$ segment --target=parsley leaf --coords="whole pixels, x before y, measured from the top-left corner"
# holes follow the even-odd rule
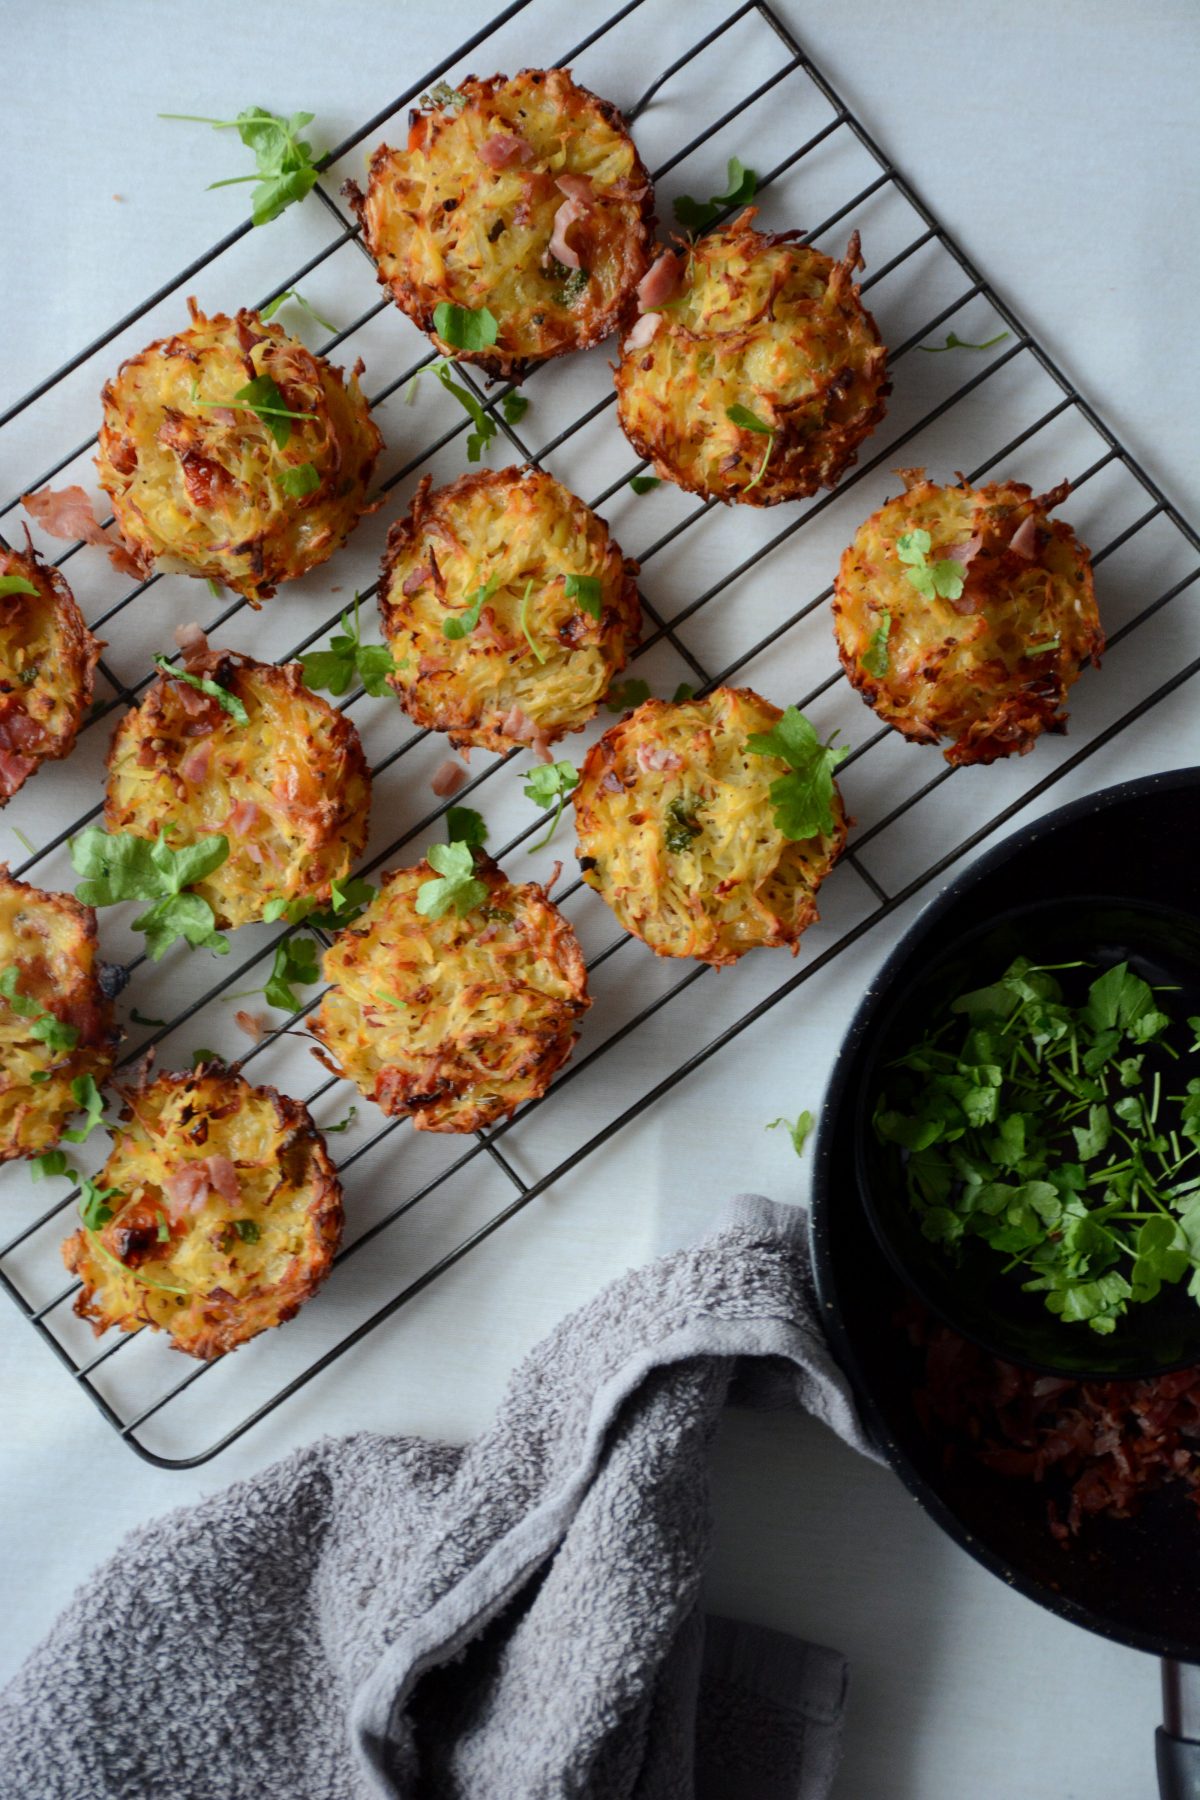
[[[505,420],[510,424],[515,425],[523,418],[529,406],[529,401],[527,397],[514,391],[505,395],[501,402],[501,407]]]
[[[40,592],[35,585],[23,576],[11,575],[0,575],[0,598],[19,593],[35,596]]]
[[[292,498],[301,498],[320,488],[322,479],[315,466],[309,462],[287,467],[279,472],[278,483],[283,492]]]
[[[210,190],[249,181],[258,181],[252,199],[252,219],[257,227],[272,221],[289,205],[304,198],[316,183],[318,172],[313,160],[311,144],[299,138],[298,133],[314,120],[313,113],[297,112],[289,118],[274,115],[258,106],[244,110],[235,121],[223,121],[194,115],[160,114],[161,118],[210,124],[215,130],[237,129],[244,145],[254,151],[259,175],[231,178],[209,184]]]
[[[713,196],[705,203],[685,195],[677,198],[672,205],[676,220],[685,230],[694,235],[704,230],[715,221],[720,212],[729,207],[744,206],[752,200],[757,190],[758,177],[755,171],[743,165],[738,157],[729,159],[727,176],[728,188],[726,193]]]
[[[779,1118],[771,1122],[765,1127],[768,1131],[782,1126],[787,1129],[794,1149],[798,1156],[802,1155],[806,1141],[814,1126],[814,1118],[810,1111],[802,1111],[794,1122],[784,1118]]]
[[[297,994],[292,984],[312,985],[321,979],[318,957],[319,946],[315,939],[308,937],[295,937],[282,940],[276,947],[272,971],[262,991],[269,1005],[290,1012],[298,1012],[305,1003]]]
[[[474,855],[468,843],[456,842],[431,845],[426,854],[426,860],[438,878],[424,881],[419,887],[415,903],[417,914],[434,919],[440,918],[453,909],[461,918],[487,900],[488,885],[474,875]]]
[[[602,584],[598,577],[569,574],[564,577],[564,586],[565,596],[569,599],[577,599],[582,609],[599,622],[602,615]]]
[[[241,700],[213,680],[195,675],[174,665],[166,655],[156,655],[153,660],[162,673],[174,680],[182,682],[216,700],[223,710],[242,726],[248,725],[249,719],[246,708]]]
[[[920,345],[916,347],[926,353],[937,354],[959,348],[978,351],[985,350],[1009,338],[1011,334],[1007,329],[982,343],[972,343],[959,339],[953,331],[948,334],[943,345]]]
[[[442,634],[449,639],[458,640],[466,637],[476,628],[484,605],[488,602],[500,584],[501,578],[498,571],[484,584],[475,590],[466,610],[460,614],[447,617],[442,622]]]
[[[91,1074],[74,1079],[71,1084],[71,1091],[77,1106],[85,1110],[86,1116],[83,1126],[77,1129],[65,1130],[62,1135],[64,1140],[73,1143],[83,1143],[95,1127],[101,1124],[105,1102]]]
[[[163,834],[153,840],[125,833],[110,834],[97,827],[88,827],[69,843],[73,866],[84,879],[77,885],[76,896],[87,905],[106,906],[125,900],[150,900],[156,903],[132,925],[146,935],[148,954],[157,961],[180,936],[193,947],[203,946],[218,954],[228,953],[228,940],[217,932],[212,907],[199,895],[183,891],[203,879],[228,858],[228,839],[222,834],[208,835],[174,851]]]
[[[650,697],[650,686],[643,680],[634,678],[627,680],[610,688],[605,698],[606,707],[611,713],[620,714],[637,707]]]
[[[331,333],[336,334],[338,328],[334,324],[322,317],[297,289],[291,288],[278,293],[259,313],[260,320],[268,323],[276,314],[285,302],[292,299],[309,314],[318,324]]]
[[[452,842],[460,842],[472,847],[485,845],[488,835],[488,828],[481,814],[472,808],[452,806],[447,811],[445,818],[448,840]]]
[[[832,740],[822,745],[815,729],[795,706],[789,706],[771,732],[751,734],[746,741],[750,753],[783,758],[792,772],[772,782],[768,795],[776,808],[773,822],[783,835],[795,841],[832,834],[835,829],[833,772],[849,753],[847,748],[835,748]]]
[[[872,635],[867,648],[860,658],[860,666],[869,674],[879,680],[886,675],[889,667],[889,657],[888,644],[892,621],[890,612],[884,608],[879,615],[879,623]]]
[[[473,310],[447,302],[440,302],[433,311],[434,331],[439,338],[453,349],[476,352],[489,348],[497,342],[498,322],[487,306]]]
[[[342,631],[331,636],[328,650],[307,652],[301,659],[302,676],[306,684],[313,689],[323,688],[335,695],[346,693],[356,675],[365,692],[372,697],[381,697],[388,692],[388,677],[404,665],[396,663],[385,644],[364,644],[361,639],[360,598],[355,592],[352,621],[348,610],[341,615]]]
[[[531,852],[545,846],[553,838],[570,792],[578,785],[580,775],[572,763],[565,760],[549,764],[542,764],[530,771],[523,789],[525,797],[546,810],[557,800],[557,808],[546,836],[530,847]]]
[[[931,599],[936,595],[954,601],[961,596],[965,582],[965,571],[962,564],[951,558],[940,560],[929,567],[927,560],[932,546],[930,534],[921,528],[898,537],[896,545],[898,558],[907,566],[904,572],[910,583],[925,597]]]
[[[478,461],[484,448],[496,434],[496,423],[485,410],[482,404],[470,390],[454,381],[450,373],[451,364],[443,359],[431,365],[433,373],[445,388],[459,403],[473,420],[476,429],[467,436],[467,458],[470,463]]]

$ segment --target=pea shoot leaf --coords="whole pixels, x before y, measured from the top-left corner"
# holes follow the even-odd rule
[[[475,395],[467,388],[453,380],[450,363],[443,359],[431,365],[433,373],[443,386],[459,403],[472,419],[476,429],[467,436],[467,458],[470,463],[478,461],[484,448],[496,434],[497,427],[495,422]]]
[[[362,877],[351,876],[331,881],[331,900],[325,904],[306,896],[289,900],[278,895],[264,905],[262,916],[264,922],[271,923],[283,918],[288,924],[296,925],[306,921],[319,928],[337,932],[357,918],[375,896],[377,889]]]
[[[528,773],[523,790],[525,797],[546,810],[557,802],[557,807],[549,829],[544,838],[530,847],[531,851],[544,847],[553,838],[570,792],[579,784],[579,773],[570,761],[564,760],[549,764],[540,764]]]
[[[569,574],[564,577],[565,596],[569,599],[577,599],[582,609],[599,622],[602,615],[602,584],[598,577]]]
[[[472,848],[485,845],[488,835],[488,828],[481,814],[472,808],[452,806],[447,811],[445,818],[448,840],[452,842],[460,842]]]
[[[271,376],[264,374],[255,377],[234,393],[233,402],[253,412],[258,417],[280,448],[285,447],[291,437],[293,420],[314,418],[312,414],[297,412],[287,407],[281,390]]]
[[[23,576],[11,574],[0,575],[0,598],[15,594],[25,594],[37,597],[39,591],[36,585]]]
[[[954,558],[942,559],[929,566],[928,558],[932,545],[930,534],[921,528],[899,536],[896,547],[899,559],[907,565],[904,572],[910,583],[926,598],[940,597],[953,600],[961,596],[965,583],[965,568]]]
[[[835,829],[833,772],[849,753],[847,748],[821,743],[816,730],[794,705],[788,708],[770,732],[753,734],[747,738],[747,750],[756,755],[781,757],[789,766],[790,773],[772,782],[769,793],[775,808],[774,823],[783,835],[795,841],[832,834]]]
[[[222,834],[209,835],[174,850],[164,835],[151,839],[89,827],[69,842],[73,866],[84,879],[76,886],[76,896],[86,904],[100,907],[126,900],[149,900],[155,903],[133,923],[133,929],[145,932],[148,954],[156,961],[181,937],[192,947],[205,947],[217,954],[228,953],[228,940],[217,932],[212,907],[199,895],[184,891],[214,871],[229,857],[228,839]]]
[[[649,698],[651,690],[644,680],[633,678],[611,687],[605,697],[605,704],[610,713],[619,714],[637,707]]]
[[[418,889],[415,904],[418,914],[433,919],[440,918],[453,909],[461,918],[486,901],[489,891],[486,883],[474,875],[474,857],[471,847],[464,842],[431,845],[426,854],[426,861],[434,869],[436,878],[424,881]]]
[[[236,130],[245,146],[254,152],[259,175],[230,178],[209,184],[209,190],[250,181],[258,181],[252,196],[252,219],[258,227],[276,218],[286,207],[304,198],[315,184],[319,170],[313,160],[311,145],[297,134],[313,121],[314,114],[300,111],[286,118],[252,106],[232,121],[169,113],[159,114],[161,118],[210,124],[215,130]]]
[[[85,1111],[85,1122],[81,1127],[64,1131],[62,1135],[65,1141],[79,1143],[85,1142],[92,1130],[102,1123],[105,1101],[93,1077],[89,1074],[72,1080],[71,1090],[77,1106]]]
[[[533,655],[540,664],[544,664],[547,658],[533,635],[528,619],[528,606],[533,584],[532,577],[526,584],[519,607],[518,616],[519,625]]]
[[[313,318],[315,322],[331,333],[336,333],[338,328],[334,324],[322,317],[298,289],[290,288],[279,293],[260,311],[259,316],[263,322],[270,322],[286,302],[290,300],[296,303]]]
[[[294,498],[302,498],[320,488],[322,478],[314,465],[308,462],[283,468],[278,475],[278,484],[285,494]]]
[[[337,1123],[326,1123],[319,1128],[324,1135],[344,1133],[348,1130],[356,1115],[358,1110],[356,1106],[351,1104],[345,1117]]]
[[[249,716],[243,701],[210,678],[198,676],[173,664],[166,655],[156,655],[153,660],[163,674],[174,680],[179,681],[216,700],[223,710],[242,726],[249,725]]]
[[[980,343],[972,343],[962,340],[952,331],[948,334],[944,343],[940,345],[920,345],[916,347],[926,353],[937,354],[954,349],[964,349],[978,351],[985,350],[1009,338],[1011,334],[1007,329],[990,339]]]
[[[272,971],[262,992],[270,1006],[289,1012],[298,1012],[305,1003],[295,991],[293,984],[312,985],[321,979],[321,973],[318,961],[319,945],[312,937],[291,937],[283,940],[276,946]]]
[[[94,1178],[83,1178],[80,1182],[79,1214],[84,1228],[94,1233],[100,1231],[113,1217],[113,1209],[106,1203],[122,1194],[119,1188],[103,1188]]]
[[[785,1118],[779,1118],[769,1123],[765,1129],[773,1130],[782,1126],[786,1128],[797,1156],[802,1155],[808,1137],[814,1127],[814,1118],[811,1112],[803,1110],[793,1122]]]
[[[514,391],[505,395],[501,402],[501,408],[506,422],[513,425],[519,423],[528,409],[529,401],[527,397]]]
[[[672,704],[682,704],[695,697],[695,688],[690,684],[685,682],[679,684],[672,695]]]
[[[453,349],[476,352],[487,349],[496,343],[498,334],[498,321],[488,308],[470,309],[447,302],[441,302],[434,308],[434,329],[438,337]]]
[[[757,191],[758,177],[754,170],[747,167],[736,156],[729,159],[727,175],[727,192],[713,196],[706,202],[698,201],[687,195],[679,196],[672,204],[677,223],[694,236],[715,222],[719,214],[727,208],[748,205]]]
[[[636,495],[641,496],[662,485],[661,479],[653,476],[640,474],[631,477],[628,484]]]
[[[726,408],[726,415],[729,420],[741,429],[746,429],[761,435],[773,435],[776,428],[745,406],[738,404]]]
[[[483,607],[491,598],[501,583],[501,578],[498,571],[473,592],[465,612],[449,616],[442,621],[443,635],[452,640],[461,640],[473,632],[478,624]]]
[[[889,639],[892,621],[890,612],[884,608],[879,615],[879,622],[871,637],[867,648],[860,658],[860,665],[871,676],[881,680],[887,673],[889,666]]]
[[[337,697],[346,692],[356,676],[364,690],[370,697],[383,697],[388,691],[388,677],[405,665],[395,662],[386,644],[364,644],[361,636],[360,599],[356,591],[352,617],[349,610],[341,614],[342,631],[331,635],[328,649],[308,652],[301,657],[302,677],[311,689],[326,689]]]
[[[9,965],[0,974],[0,992],[8,1001],[13,1012],[30,1021],[30,1036],[39,1041],[44,1042],[52,1054],[68,1053],[76,1047],[80,1033],[75,1026],[62,1022],[37,1001],[19,991],[20,969],[15,965]]]
[[[73,1175],[74,1172],[68,1162],[65,1152],[57,1149],[40,1154],[30,1160],[30,1169],[32,1177],[36,1181],[46,1177]]]

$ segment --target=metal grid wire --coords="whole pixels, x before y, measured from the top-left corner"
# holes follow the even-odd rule
[[[0,1249],[0,1283],[127,1444],[159,1466],[184,1467],[207,1461],[342,1356],[503,1224],[605,1145],[743,1032],[949,867],[1053,786],[1200,670],[1200,656],[1180,656],[1176,618],[1161,621],[1176,648],[1160,667],[1168,673],[1117,717],[1100,718],[1081,747],[990,774],[992,790],[964,789],[964,773],[935,760],[928,779],[913,780],[930,767],[930,753],[909,749],[896,759],[897,739],[847,689],[840,668],[810,686],[797,703],[808,711],[833,701],[858,722],[842,785],[854,782],[855,766],[871,756],[873,799],[868,822],[852,836],[845,861],[862,883],[856,919],[819,953],[769,989],[747,982],[734,1013],[707,1042],[680,1030],[676,1043],[699,1044],[603,1119],[540,1172],[521,1173],[531,1132],[552,1135],[546,1121],[564,1106],[563,1097],[634,1034],[652,1030],[651,1020],[713,972],[705,965],[655,965],[657,979],[636,972],[634,1001],[595,1042],[588,1029],[576,1057],[541,1100],[469,1140],[437,1140],[438,1156],[427,1156],[414,1184],[394,1178],[395,1147],[387,1144],[400,1122],[360,1118],[353,1135],[341,1140],[340,1176],[383,1152],[387,1188],[372,1212],[360,1215],[361,1230],[341,1248],[338,1270],[313,1304],[286,1331],[246,1345],[236,1360],[248,1372],[239,1382],[227,1385],[207,1412],[162,1435],[163,1422],[184,1409],[199,1384],[213,1383],[229,1361],[180,1369],[152,1333],[115,1337],[96,1350],[82,1326],[74,1325],[70,1302],[79,1284],[54,1278],[56,1241],[70,1228],[75,1194],[41,1208],[29,1203],[29,1217]],[[752,681],[773,697],[771,668],[760,683],[756,667],[767,653],[784,667],[805,621],[821,613],[833,590],[828,585],[779,617],[778,591],[794,589],[796,566],[810,544],[814,567],[833,567],[829,546],[844,541],[869,505],[854,489],[878,471],[918,458],[953,454],[953,445],[970,439],[971,418],[990,418],[989,397],[1006,369],[1017,383],[1018,428],[967,473],[973,482],[1064,426],[1079,427],[1060,441],[1092,446],[1082,465],[1069,470],[1074,491],[1106,480],[1104,517],[1129,520],[1092,553],[1096,567],[1148,543],[1151,567],[1170,576],[1136,610],[1124,606],[1129,589],[1145,580],[1136,568],[1119,583],[1116,627],[1102,598],[1111,649],[1139,630],[1143,647],[1154,640],[1145,628],[1200,576],[1200,539],[949,236],[768,6],[757,1],[740,6],[665,68],[635,104],[625,109],[634,125],[710,49],[722,58],[723,92],[737,73],[750,30],[770,33],[776,64],[763,80],[652,171],[657,183],[762,103],[775,108],[774,118],[803,117],[814,102],[821,121],[799,146],[787,151],[759,180],[764,199],[795,168],[808,177],[818,153],[847,143],[871,176],[805,236],[807,242],[840,232],[871,216],[871,208],[890,198],[916,229],[863,283],[864,291],[918,269],[917,289],[948,296],[918,327],[893,343],[885,329],[898,391],[912,352],[976,301],[1000,319],[1010,335],[987,360],[971,359],[968,377],[944,389],[931,406],[918,393],[910,421],[903,409],[885,447],[869,453],[836,490],[803,506],[757,515],[751,532],[747,527],[738,551],[749,537],[755,542],[713,580],[713,546],[688,549],[715,516],[719,522],[741,513],[743,528],[748,509],[719,509],[676,494],[675,523],[637,551],[643,569],[667,552],[682,562],[688,597],[669,611],[643,596],[646,628],[637,656],[639,668],[682,673],[700,693],[728,680]],[[478,1186],[489,1163],[499,1182],[501,1199],[470,1216],[467,1229],[447,1243],[438,1240],[416,1273],[400,1262],[400,1286],[380,1240],[468,1168]],[[0,416],[0,428],[10,428],[35,403],[53,404],[56,389],[164,301],[173,299],[251,229],[242,223]],[[124,1066],[253,979],[252,971],[287,932],[241,932],[229,969],[213,964],[191,981],[195,991],[167,1022],[153,1027],[123,1059]],[[610,381],[592,404],[570,417],[539,446],[503,417],[505,387],[488,396],[465,366],[457,372],[474,390],[519,458],[538,464],[577,445],[614,404]],[[488,43],[530,0],[519,0],[323,159],[328,170],[362,142],[375,139],[426,88],[482,45],[499,60],[503,45]],[[721,631],[710,623],[725,611],[712,605],[735,586],[755,579],[756,571],[773,573],[772,603],[761,621],[770,627],[749,639],[728,636],[728,619]],[[328,243],[262,297],[296,287],[346,245],[362,250],[357,227],[321,184],[314,192],[335,229]],[[376,1244],[376,1285],[368,1282],[361,1315],[331,1311],[334,1328],[308,1328],[352,1260],[360,1270],[371,1267],[360,1253]],[[447,414],[446,429],[410,454],[380,484],[386,494],[448,448],[454,453],[469,420]],[[364,873],[394,863],[399,852],[424,845],[444,809],[439,803],[405,825],[403,833],[373,851]],[[14,872],[47,882],[68,838],[102,812],[102,801],[91,805]],[[937,796],[938,818],[969,828],[940,831],[931,858],[920,849],[922,802],[952,781],[969,794],[962,806],[949,805],[945,795]],[[620,26],[645,0],[631,0],[558,60],[577,64],[594,45],[620,49]],[[154,575],[91,616],[94,631],[118,629],[125,614],[161,579]],[[113,694],[84,730],[114,707],[134,702],[154,675],[126,683],[107,660],[100,666]],[[381,313],[391,318],[391,301],[381,297],[320,348],[326,354],[361,336]],[[413,755],[430,733],[413,729],[400,744],[372,759],[378,798],[381,776]],[[240,1061],[250,1071],[259,1058],[287,1049],[303,1014],[267,1034]],[[490,802],[502,773],[520,752],[495,759],[455,795],[457,803],[486,786]],[[434,357],[431,351],[370,395],[374,407],[395,399]],[[501,864],[545,830],[545,818],[522,823],[505,843],[491,848]],[[77,445],[19,491],[29,492],[89,455],[95,440]],[[594,979],[631,941],[625,933],[590,948],[589,969]],[[602,509],[627,489],[629,477],[643,467],[614,464],[620,470],[588,503]],[[285,661],[322,640],[336,624],[336,611],[278,657]],[[920,259],[926,250],[954,274],[952,287],[927,275]],[[333,1090],[349,1091],[334,1077],[322,1080],[304,1096],[314,1108]],[[569,881],[555,896],[561,905],[590,902],[579,880]],[[244,610],[237,598],[206,623],[210,636]],[[791,562],[786,588],[771,557],[786,544]],[[826,526],[825,515],[849,494],[851,510]],[[284,1337],[295,1347],[281,1360],[266,1342]],[[942,419],[956,434],[943,452],[938,434]],[[238,959],[241,937],[254,938],[253,953]],[[344,710],[360,703],[361,688],[339,702]],[[182,968],[172,971],[174,990],[187,987]],[[832,666],[832,641],[826,636],[822,660]],[[143,953],[129,961],[131,975],[147,962]],[[60,567],[76,556],[79,544],[60,555]],[[138,1363],[134,1380],[124,1381],[123,1370]],[[0,511],[10,514],[19,503],[16,495]],[[922,363],[921,374],[932,374],[933,363]]]

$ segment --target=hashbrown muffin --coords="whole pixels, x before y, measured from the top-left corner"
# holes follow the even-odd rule
[[[943,753],[950,764],[990,763],[1000,757],[1029,752],[1040,733],[1067,729],[1061,707],[1069,689],[1088,662],[1098,665],[1105,642],[1097,608],[1089,554],[1066,523],[1046,516],[1070,494],[1067,482],[1038,497],[1022,482],[939,487],[918,470],[899,471],[909,485],[864,522],[842,557],[832,603],[839,656],[849,679],[881,718],[916,743],[952,740]]]
[[[55,1146],[80,1104],[71,1089],[74,1081],[90,1076],[101,1086],[111,1071],[116,1040],[112,1003],[101,980],[95,911],[69,895],[44,891],[16,879],[0,864],[0,1051],[0,1161],[40,1154]]]
[[[43,762],[68,756],[93,699],[94,670],[103,646],[89,631],[61,571],[38,558],[31,545],[25,554],[0,546],[0,580],[8,590],[0,594],[0,805],[12,797]]]
[[[349,376],[249,309],[206,317],[189,298],[192,326],[127,359],[102,391],[104,415],[96,464],[120,531],[146,576],[155,569],[214,579],[259,606],[277,587],[323,563],[343,543],[368,507],[365,494],[383,442],[358,383],[361,364]]]
[[[494,376],[520,379],[530,367],[557,355],[599,343],[613,331],[646,268],[652,239],[653,199],[650,178],[616,108],[575,83],[564,68],[465,79],[457,90],[412,113],[406,149],[380,145],[371,158],[366,196],[351,182],[344,189],[363,226],[363,239],[396,303],[445,355],[477,363]],[[474,312],[487,307],[499,326],[494,345],[476,349],[455,346],[438,335],[434,313],[442,302]]]
[[[844,848],[847,822],[836,785],[831,800],[832,833],[789,839],[776,824],[771,785],[789,772],[783,759],[750,751],[748,738],[773,730],[784,714],[750,689],[718,688],[706,697],[676,703],[650,699],[609,729],[588,751],[574,795],[580,867],[584,881],[604,899],[624,927],[660,955],[692,958],[718,966],[729,965],[757,945],[791,945],[795,953],[801,933],[818,918],[814,894]]]
[[[602,520],[551,476],[534,468],[470,473],[433,493],[428,475],[419,484],[409,515],[390,528],[379,593],[382,628],[398,670],[387,679],[416,724],[449,733],[452,745],[504,752],[518,742],[548,744],[589,722],[636,643],[641,625],[635,563],[625,561]],[[479,599],[481,588],[489,589],[474,627],[459,638],[447,635]],[[579,598],[578,581],[589,584],[586,599]]]
[[[748,208],[729,224],[680,249],[662,251],[641,287],[639,313],[627,312],[616,382],[620,423],[631,443],[662,477],[690,492],[761,507],[799,498],[835,484],[886,410],[886,355],[873,316],[862,306],[853,273],[863,266],[856,232],[840,262],[796,240],[798,233],[762,234],[752,228],[757,209]]]
[[[354,723],[303,684],[300,664],[272,665],[232,652],[206,649],[188,654],[185,672],[161,675],[117,726],[109,752],[105,828],[152,839],[168,828],[174,850],[208,835],[224,834],[229,841],[229,857],[192,889],[212,905],[218,927],[236,927],[261,918],[269,901],[328,903],[333,881],[345,878],[367,841],[371,776]],[[247,722],[242,724],[215,698],[191,686],[183,675],[212,682],[246,710]]]
[[[334,1165],[304,1103],[266,1087],[252,1087],[239,1072],[207,1064],[194,1072],[164,1073],[140,1088],[125,1090],[120,1123],[109,1128],[113,1146],[95,1185],[106,1198],[63,1246],[64,1263],[84,1282],[74,1310],[100,1334],[112,1325],[131,1333],[146,1327],[168,1331],[173,1347],[206,1361],[219,1357],[262,1331],[290,1319],[329,1274],[344,1226],[341,1190]]]
[[[452,909],[435,919],[416,910],[420,888],[436,874],[428,862],[383,874],[381,890],[358,920],[338,935],[323,959],[324,977],[332,986],[308,1025],[336,1060],[319,1058],[333,1072],[347,1076],[388,1115],[410,1116],[419,1130],[470,1132],[511,1114],[519,1104],[540,1096],[573,1049],[577,1023],[589,1006],[584,958],[571,926],[538,883],[512,884],[482,852],[475,852],[475,875],[488,893],[465,917]]]

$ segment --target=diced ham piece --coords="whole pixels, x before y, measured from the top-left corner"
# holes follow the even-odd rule
[[[42,725],[27,713],[20,705],[13,702],[4,713],[0,714],[0,747],[22,751],[38,749],[45,735]]]
[[[173,1224],[203,1203],[210,1190],[211,1183],[207,1164],[201,1161],[184,1163],[167,1177],[162,1185],[169,1218]]]
[[[525,139],[515,134],[501,132],[491,135],[479,148],[480,159],[489,167],[495,170],[505,169],[516,163],[526,163],[534,159],[536,151]]]
[[[175,690],[183,710],[193,718],[206,717],[212,708],[217,704],[215,700],[196,689],[190,683],[178,682]]]
[[[624,351],[631,352],[646,347],[653,339],[662,321],[662,314],[656,311],[642,314],[624,341]]]
[[[582,267],[580,257],[567,241],[566,234],[571,225],[583,217],[586,209],[582,202],[569,197],[557,210],[549,243],[550,254],[562,265],[576,271]]]
[[[206,632],[193,620],[176,628],[174,634],[175,641],[183,655],[185,663],[195,657],[207,655],[209,648]]]
[[[402,584],[402,594],[407,597],[418,591],[431,577],[432,572],[430,567],[426,565],[421,565],[411,571]]]
[[[567,172],[554,178],[556,187],[569,198],[576,200],[584,205],[595,198],[595,189],[591,178],[580,174]]]
[[[180,773],[184,780],[194,785],[201,783],[206,779],[211,757],[211,740],[206,738],[197,744],[180,765]]]
[[[6,748],[0,747],[0,797],[7,799],[19,789],[36,766],[36,762],[32,759],[17,754]]]
[[[113,567],[120,572],[139,577],[144,573],[115,525],[104,529],[95,517],[91,500],[82,487],[75,485],[56,491],[47,486],[36,492],[22,496],[22,505],[48,535],[70,541],[78,540],[106,549]]]
[[[614,769],[609,769],[602,778],[599,784],[601,791],[620,793],[624,791],[624,784]]]
[[[253,1014],[245,1010],[238,1010],[234,1016],[235,1025],[255,1042],[260,1041],[264,1034],[265,1028],[265,1020],[261,1014]]]
[[[240,1198],[240,1187],[236,1168],[232,1161],[224,1155],[214,1154],[206,1158],[208,1173],[212,1188],[225,1199],[235,1201]]]
[[[645,772],[671,772],[682,768],[683,760],[678,754],[664,745],[648,744],[643,743],[638,746],[636,753],[636,759],[640,768]]]
[[[433,792],[440,798],[450,797],[458,791],[467,779],[467,772],[460,764],[452,759],[448,759],[439,766],[430,783]]]
[[[964,542],[947,548],[940,553],[946,560],[953,560],[961,564],[964,568],[968,567],[982,545],[982,537],[978,534],[974,534]]]
[[[638,285],[637,294],[639,309],[643,313],[662,306],[671,300],[678,290],[683,266],[681,258],[670,251],[664,251],[655,261]]]
[[[514,738],[518,742],[531,743],[537,735],[537,727],[518,705],[513,705],[506,714],[500,724],[500,731],[505,736]]]
[[[1009,546],[1012,552],[1024,559],[1032,561],[1038,554],[1038,527],[1036,517],[1031,513],[1022,522],[1014,533]]]
[[[260,809],[254,801],[242,799],[232,808],[225,822],[226,829],[239,836],[245,836],[253,829],[260,816]]]

